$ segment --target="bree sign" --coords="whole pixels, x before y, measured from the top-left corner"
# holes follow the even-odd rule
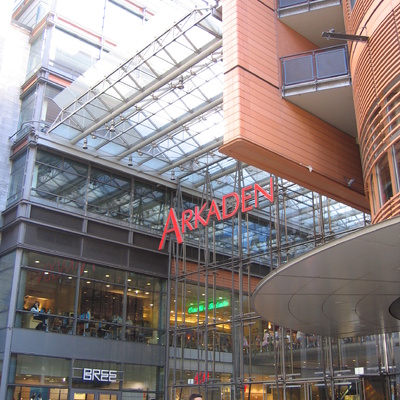
[[[249,200],[254,200],[254,207],[258,208],[258,198],[260,193],[271,202],[273,202],[273,179],[271,176],[270,181],[270,187],[271,193],[269,193],[257,184],[246,186],[241,191],[241,196],[236,193],[231,193],[222,197],[222,210],[213,199],[207,212],[206,209],[207,203],[200,207],[196,206],[194,211],[190,209],[182,212],[181,217],[181,227],[174,209],[170,209],[159,246],[159,250],[163,249],[167,233],[174,233],[179,244],[183,242],[182,234],[184,234],[186,229],[190,230],[198,229],[200,225],[206,226],[209,224],[211,217],[215,217],[219,221],[233,217],[238,211],[241,204],[241,212],[247,212],[252,210],[253,206],[248,204]]]
[[[98,369],[84,368],[83,371],[83,380],[86,381],[112,382],[116,382],[117,380],[117,371],[113,370],[106,370]]]

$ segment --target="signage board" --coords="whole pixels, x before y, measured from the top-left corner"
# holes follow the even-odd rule
[[[199,228],[202,226],[207,226],[212,218],[214,218],[219,221],[234,217],[240,209],[243,213],[253,210],[253,205],[249,205],[250,201],[254,201],[254,208],[258,208],[259,199],[259,195],[263,196],[271,202],[273,202],[273,179],[271,176],[270,181],[270,194],[258,184],[250,185],[242,188],[240,194],[233,192],[222,197],[222,203],[219,207],[216,200],[212,200],[207,210],[207,202],[200,207],[196,206],[194,210],[190,209],[183,211],[179,219],[174,209],[170,209],[159,246],[159,250],[163,249],[167,235],[174,233],[179,244],[183,242],[183,235],[187,230],[191,231]]]

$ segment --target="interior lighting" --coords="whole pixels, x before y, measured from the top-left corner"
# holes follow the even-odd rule
[[[129,167],[133,166],[132,158],[131,154],[128,159],[128,165]]]
[[[175,173],[173,170],[171,173],[171,180],[175,180]]]
[[[83,145],[82,147],[85,151],[88,147],[87,142],[87,138],[85,138],[83,142]]]

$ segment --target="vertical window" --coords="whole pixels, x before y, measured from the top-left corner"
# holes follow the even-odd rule
[[[379,192],[380,204],[382,207],[393,195],[393,190],[391,180],[390,172],[387,155],[386,154],[378,164],[376,168],[377,180]]]
[[[397,142],[392,148],[394,164],[395,176],[396,188],[396,192],[400,192],[400,142]]]
[[[15,258],[15,252],[13,252],[0,258],[0,284],[1,298],[4,300],[0,302],[0,328],[5,328],[7,325],[7,321],[9,306],[9,299],[10,299],[14,268]]]
[[[36,95],[36,84],[22,100],[21,105],[21,110],[19,120],[19,128],[21,128],[24,123],[27,122],[32,121],[34,118],[34,114],[37,96]]]
[[[28,77],[34,73],[39,69],[42,64],[43,56],[42,51],[44,38],[43,40],[43,34],[40,36],[31,44],[29,57],[28,62],[27,72],[26,76]]]
[[[373,214],[375,215],[377,210],[377,206],[375,197],[375,193],[374,178],[373,174],[371,174],[370,179],[369,186],[370,184],[370,198],[372,201],[372,206]]]
[[[22,191],[25,174],[26,153],[21,156],[14,160],[13,160],[11,172],[11,176],[9,188],[9,192],[7,200],[7,206],[8,206],[19,200],[22,196]]]
[[[130,273],[127,279],[127,302],[126,325],[126,336],[127,340],[143,342],[154,344],[164,343],[164,332],[166,320],[165,315],[166,304],[165,299],[165,289],[163,285],[163,281],[157,278]]]

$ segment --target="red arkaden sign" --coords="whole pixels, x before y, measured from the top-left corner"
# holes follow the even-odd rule
[[[212,216],[221,221],[233,217],[238,211],[241,204],[241,212],[247,212],[253,209],[253,205],[248,205],[249,201],[254,200],[254,208],[258,207],[258,201],[259,193],[273,203],[273,179],[271,176],[270,181],[270,189],[271,193],[269,193],[257,184],[246,186],[241,191],[241,197],[238,193],[233,193],[223,196],[222,201],[222,210],[220,210],[215,200],[212,200],[208,212],[204,215],[207,204],[207,202],[200,207],[196,206],[194,211],[190,209],[182,212],[181,217],[181,227],[175,211],[172,207],[169,212],[158,250],[163,249],[167,233],[175,233],[178,243],[183,243],[182,235],[187,229],[191,231],[199,228],[200,224],[206,227],[209,223]]]

